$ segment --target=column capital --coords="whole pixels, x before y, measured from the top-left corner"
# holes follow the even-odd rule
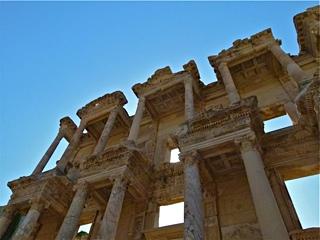
[[[88,190],[89,186],[90,187],[89,183],[85,181],[80,181],[82,182],[77,182],[73,187],[73,191],[83,191],[81,192]]]
[[[179,160],[185,164],[183,165],[192,165],[198,163],[200,161],[201,157],[200,153],[196,150],[192,150],[194,151],[184,152],[186,153],[180,153],[179,156]]]
[[[188,77],[184,79],[184,83],[187,84],[192,84],[193,80],[193,78],[189,77]]]
[[[146,96],[142,95],[143,96],[139,96],[138,101],[138,102],[145,103],[146,99]]]
[[[31,200],[30,201],[30,209],[33,209],[39,211],[37,212],[41,212],[44,208],[48,208],[49,207],[49,203],[45,200],[41,198],[36,198]]]
[[[254,133],[250,133],[236,138],[234,141],[236,145],[240,146],[241,151],[245,151],[243,152],[249,151],[254,149],[257,144],[257,139],[255,134]]]
[[[228,65],[226,61],[221,61],[218,66],[218,67],[220,71],[220,68],[224,67],[228,67]]]

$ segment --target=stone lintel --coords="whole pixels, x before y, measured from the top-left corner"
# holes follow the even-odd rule
[[[92,118],[89,116],[94,115],[101,115],[98,113],[104,114],[106,110],[112,110],[114,107],[121,106],[125,105],[127,102],[127,100],[124,94],[120,91],[115,91],[115,92],[108,94],[107,94],[92,101],[77,111],[77,115],[78,115],[80,119],[85,118]]]

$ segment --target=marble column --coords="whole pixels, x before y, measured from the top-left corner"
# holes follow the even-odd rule
[[[232,78],[232,76],[226,63],[225,62],[221,62],[218,68],[222,77],[223,82],[225,86],[226,91],[228,95],[228,98],[230,102],[230,104],[233,104],[240,101],[240,96]]]
[[[185,91],[185,116],[186,120],[191,120],[194,116],[194,103],[193,92],[192,79],[187,79],[184,81]]]
[[[66,168],[69,161],[72,160],[71,158],[74,154],[80,142],[81,137],[83,132],[85,128],[87,123],[86,120],[82,119],[79,126],[75,132],[68,146],[64,152],[62,156],[57,165],[61,172],[65,173]]]
[[[14,207],[11,205],[7,205],[4,210],[4,211],[0,217],[0,240],[3,237],[12,221],[14,217]]]
[[[54,140],[51,144],[47,151],[46,152],[43,156],[38,164],[34,170],[32,174],[32,175],[36,175],[42,173],[43,170],[53,154],[59,144],[61,140],[64,136],[63,130],[59,129],[58,133]]]
[[[80,216],[85,204],[88,194],[88,186],[86,183],[82,183],[84,184],[79,185],[74,196],[71,204],[62,224],[56,237],[56,240],[72,240],[76,233],[78,228],[79,220]]]
[[[204,211],[202,191],[200,179],[199,168],[198,164],[199,156],[196,152],[191,154],[183,155],[180,157],[184,164],[184,240],[203,240],[205,235],[204,228]]]
[[[284,104],[284,108],[286,112],[290,118],[292,122],[294,125],[298,124],[299,120],[301,116],[300,112],[299,112],[296,104],[292,102],[288,102]]]
[[[253,140],[248,137],[244,138],[236,141],[236,142],[240,143],[240,149],[246,172],[248,181],[258,220],[262,234],[264,240],[289,240],[288,232],[284,223],[270,185],[264,168],[264,164],[259,151]]]
[[[135,114],[134,117],[130,130],[129,137],[128,135],[128,140],[131,141],[135,142],[138,138],[140,126],[143,115],[145,108],[145,97],[139,97],[139,100],[137,109]]]
[[[269,48],[272,53],[275,57],[280,63],[284,70],[288,72],[289,76],[290,76],[298,83],[306,77],[306,75],[304,72],[296,62],[284,52],[281,48],[277,43],[274,43],[269,45]]]
[[[119,220],[126,191],[128,182],[125,178],[120,177],[115,180],[112,189],[104,215],[100,225],[99,234],[98,232],[97,240],[104,239],[112,240],[116,239],[116,236],[118,224]]]
[[[119,108],[114,108],[116,109],[113,109],[109,115],[109,116],[102,132],[98,142],[93,152],[93,155],[99,156],[101,154],[105,147],[109,138],[111,131],[115,123],[119,110]]]
[[[269,177],[272,189],[276,198],[279,208],[288,232],[290,232],[294,230],[301,229],[301,225],[298,217],[286,187],[284,182],[281,177],[279,173],[276,169],[271,169],[269,172]]]
[[[34,202],[33,202],[27,214],[20,225],[15,233],[12,238],[12,240],[20,240],[35,239],[36,231],[39,225],[38,226],[38,221],[42,211],[44,207],[44,203],[41,201],[36,201]]]

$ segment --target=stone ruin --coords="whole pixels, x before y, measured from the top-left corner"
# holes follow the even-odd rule
[[[145,82],[134,85],[132,89],[139,100],[135,115],[130,117],[123,106],[127,103],[126,97],[119,91],[107,94],[89,103],[76,113],[81,120],[79,127],[68,117],[60,119],[60,127],[56,137],[30,176],[25,176],[7,183],[13,194],[0,215],[0,238],[18,240],[69,240],[74,239],[80,225],[92,223],[89,235],[84,239],[129,240],[261,240],[320,240],[318,228],[302,229],[284,181],[319,173],[319,69],[320,54],[319,5],[308,9],[294,17],[300,51],[298,56],[292,56],[283,51],[280,40],[275,39],[270,28],[244,39],[236,40],[231,47],[208,59],[217,77],[217,81],[206,85],[201,82],[196,63],[192,60],[183,66],[183,70],[173,73],[169,67],[159,69]],[[159,207],[184,201],[184,223],[159,227]],[[290,115],[293,125],[265,134],[263,122],[286,114]],[[62,138],[70,142],[54,169],[47,171],[43,170]],[[176,148],[180,150],[180,162],[170,163],[170,151]]]

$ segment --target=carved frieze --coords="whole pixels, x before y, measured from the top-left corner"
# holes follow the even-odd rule
[[[250,128],[260,134],[263,132],[263,126],[257,108],[257,101],[255,97],[251,97],[244,100],[239,104],[223,109],[210,109],[206,111],[199,114],[193,119],[187,123],[187,132],[180,134],[178,138],[180,146],[191,145],[189,144],[197,143],[230,133],[246,128]]]

